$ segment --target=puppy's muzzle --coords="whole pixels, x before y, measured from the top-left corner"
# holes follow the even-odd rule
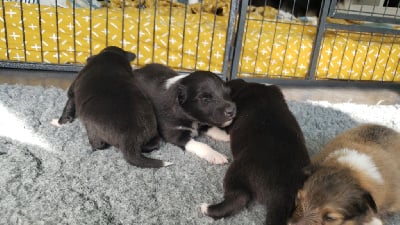
[[[236,106],[234,104],[230,104],[225,108],[224,115],[229,119],[233,119],[236,115]]]
[[[236,105],[234,103],[230,103],[229,105],[228,103],[224,110],[224,114],[226,121],[227,122],[223,123],[221,127],[225,127],[231,124],[233,120],[233,119],[236,115],[237,109],[236,110]]]

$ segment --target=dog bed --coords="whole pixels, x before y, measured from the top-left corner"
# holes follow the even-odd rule
[[[160,5],[155,10],[153,6],[143,9],[135,7],[126,7],[122,9],[117,7],[92,9],[82,8],[67,8],[10,2],[0,2],[0,12],[4,12],[0,20],[0,28],[3,32],[0,36],[0,60],[64,64],[83,64],[88,56],[97,53],[107,45],[121,46],[125,49],[137,53],[138,59],[132,63],[140,66],[154,61],[184,70],[209,70],[219,73],[223,68],[228,21],[227,8],[223,8],[221,17],[207,12],[214,11],[213,7],[201,9],[195,6],[186,8],[178,3]],[[276,20],[277,14],[275,9],[267,7],[262,10],[251,10],[245,27],[244,42],[239,68],[241,77],[265,77],[265,74],[304,78],[307,73],[317,27],[296,20],[292,21]],[[338,79],[400,81],[400,38],[395,36],[378,36],[370,34],[352,34],[328,31],[324,37],[316,73],[317,79]]]

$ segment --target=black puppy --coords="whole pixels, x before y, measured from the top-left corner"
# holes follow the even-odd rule
[[[95,149],[103,149],[111,145],[120,148],[126,160],[131,164],[140,167],[162,167],[170,164],[159,160],[147,158],[142,155],[142,150],[149,151],[153,148],[157,148],[159,138],[157,130],[157,122],[154,110],[151,102],[137,83],[132,75],[132,68],[129,62],[135,59],[135,54],[125,51],[120,48],[111,46],[104,49],[97,55],[88,58],[87,64],[80,72],[69,88],[68,93],[68,100],[58,123],[62,124],[70,122],[77,116],[85,126],[90,144]]]
[[[202,213],[216,219],[236,214],[253,199],[266,206],[267,213],[266,218],[266,225],[286,225],[287,221],[294,209],[296,193],[303,183],[306,177],[302,170],[310,161],[305,145],[303,134],[295,118],[289,109],[279,88],[275,85],[270,86],[254,83],[248,83],[242,80],[233,80],[226,83],[231,89],[231,96],[237,107],[237,115],[231,126],[227,128],[230,135],[233,161],[226,173],[224,180],[224,200],[220,203],[214,205],[202,204],[201,209]]]
[[[196,141],[192,138],[198,135],[200,130],[207,126],[225,127],[231,123],[236,113],[236,107],[229,95],[229,88],[227,88],[221,78],[211,72],[199,71],[186,75],[179,75],[173,70],[166,66],[158,64],[150,64],[134,71],[134,76],[140,81],[140,85],[146,90],[148,95],[151,99],[156,110],[160,134],[165,141],[176,145],[203,158],[212,163],[220,164],[227,162],[227,157],[214,150],[206,144]],[[206,134],[217,139],[227,140],[228,135],[223,131],[214,128],[207,130]]]

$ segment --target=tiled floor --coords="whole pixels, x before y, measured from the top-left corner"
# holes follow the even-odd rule
[[[285,95],[287,100],[301,100],[328,101],[332,103],[343,102],[350,102],[364,104],[400,104],[400,84],[390,88],[368,88],[364,87],[362,88],[337,86],[335,87],[324,87],[320,86],[316,87],[308,86],[287,86],[283,85],[281,86]],[[40,71],[12,70],[13,69],[0,69],[0,83],[17,84],[31,85],[52,86],[59,87],[64,89],[68,88],[71,82],[76,75],[76,73],[64,72]]]

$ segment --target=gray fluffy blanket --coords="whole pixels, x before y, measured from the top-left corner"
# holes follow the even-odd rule
[[[188,224],[263,224],[265,213],[263,207],[254,203],[239,214],[230,218],[215,221],[210,218],[202,216],[199,210],[199,205],[204,202],[211,203],[220,201],[222,197],[222,180],[228,165],[210,165],[205,161],[172,145],[163,143],[161,149],[151,153],[150,157],[162,159],[175,164],[161,169],[140,169],[127,164],[120,153],[113,148],[92,152],[84,130],[79,120],[62,127],[55,127],[50,124],[51,119],[60,117],[66,98],[66,91],[61,89],[2,84],[0,88],[0,224],[14,225],[53,224],[142,224]],[[289,106],[302,127],[310,153],[314,154],[331,138],[339,132],[363,122],[376,122],[400,130],[400,105],[358,105],[350,103],[332,104],[325,102],[296,102],[288,101]],[[198,139],[207,143],[219,151],[230,156],[229,144],[211,140],[205,136]],[[400,215],[389,218],[388,225],[400,224]]]

